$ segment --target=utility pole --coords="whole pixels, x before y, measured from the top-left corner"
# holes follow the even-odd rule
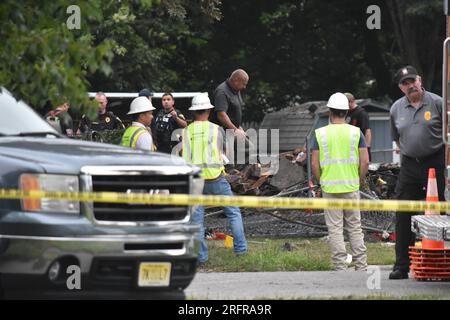
[[[446,22],[447,20],[446,37],[450,37],[450,0],[444,0],[444,12],[447,17]]]
[[[450,162],[449,145],[449,125],[448,120],[450,112],[449,95],[450,63],[450,39],[449,41],[450,33],[450,0],[444,0],[444,13],[446,16],[446,40],[444,41],[443,56],[443,78],[442,89],[443,103],[442,107],[443,111],[443,139],[445,143],[446,153],[446,172],[445,170],[446,182],[445,195],[447,201],[450,201],[450,191],[449,193],[450,185],[450,173],[449,171],[450,167],[449,160]]]

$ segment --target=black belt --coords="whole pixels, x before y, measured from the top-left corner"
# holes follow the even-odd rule
[[[445,153],[445,147],[443,147],[436,152],[430,155],[423,157],[412,157],[404,155],[402,156],[405,157],[407,159],[414,161],[415,161],[418,163],[423,163],[428,161],[434,158],[442,153]]]

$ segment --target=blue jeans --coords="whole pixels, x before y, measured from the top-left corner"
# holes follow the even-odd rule
[[[247,244],[244,233],[243,223],[239,207],[232,206],[223,207],[224,212],[228,219],[231,226],[231,230],[233,237],[234,251],[239,254],[247,252]],[[198,206],[195,211],[191,223],[200,225],[200,251],[198,259],[201,263],[208,261],[208,250],[205,237],[204,218],[204,206]],[[223,177],[211,182],[205,181],[203,192],[204,195],[216,195],[233,196],[231,188],[227,180]]]

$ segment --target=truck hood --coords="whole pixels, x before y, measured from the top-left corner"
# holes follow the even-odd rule
[[[52,173],[79,174],[82,166],[118,166],[122,165],[133,166],[143,165],[150,166],[187,166],[186,162],[180,157],[154,152],[141,151],[114,145],[76,140],[75,139],[57,138],[19,137],[2,137],[0,140],[0,155],[37,164],[42,167],[45,172]]]

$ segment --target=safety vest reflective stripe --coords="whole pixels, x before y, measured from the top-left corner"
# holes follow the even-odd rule
[[[136,145],[140,135],[147,131],[145,128],[137,126],[132,126],[128,127],[123,136],[121,141],[121,145],[127,147],[136,148]]]
[[[202,164],[204,167],[206,164],[206,168],[207,168],[214,163],[212,159],[214,151],[215,148],[216,150],[216,146],[214,145],[217,140],[217,135],[215,131],[216,128],[212,125],[209,125],[209,137],[213,137],[212,142],[213,144],[211,152],[206,152],[207,160],[207,162]]]
[[[190,141],[190,135],[188,130],[186,129],[182,131],[182,154],[184,159],[188,161],[192,161],[192,154],[189,141]]]
[[[359,184],[359,179],[355,179],[353,180],[337,180],[321,181],[321,185],[325,186],[330,185],[346,185]]]
[[[216,125],[208,121],[196,121],[183,130],[182,136],[183,150],[183,158],[187,161],[202,168],[201,175],[204,179],[215,179],[224,171],[219,144],[222,139],[219,138],[219,127]]]
[[[320,161],[320,165],[323,166],[337,164],[359,164],[359,161],[356,159],[330,159],[326,160]]]

